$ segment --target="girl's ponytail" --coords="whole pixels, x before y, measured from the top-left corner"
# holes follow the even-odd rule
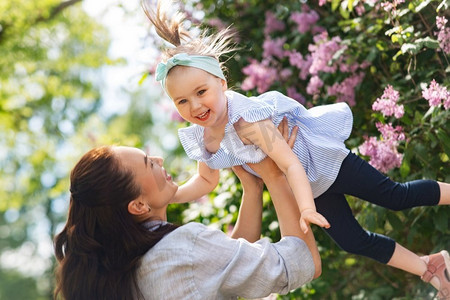
[[[147,6],[146,1],[142,0],[141,3],[143,9],[146,15],[151,22],[155,27],[157,34],[163,39],[176,47],[182,46],[182,40],[191,38],[188,31],[185,30],[182,26],[184,19],[184,15],[179,12],[176,13],[169,19],[167,15],[169,4],[173,1],[157,1],[157,5],[156,12]]]
[[[162,54],[162,61],[167,60],[179,53],[186,53],[190,55],[200,55],[213,57],[220,61],[221,55],[232,52],[238,49],[234,44],[233,39],[235,38],[236,32],[229,27],[211,35],[208,30],[201,29],[196,31],[195,36],[191,35],[188,29],[183,27],[183,22],[186,16],[180,12],[174,13],[169,19],[168,14],[173,1],[167,0],[157,0],[156,11],[150,8],[146,1],[151,0],[141,0],[142,7],[146,15],[155,28],[158,35],[164,40],[175,46],[175,48],[165,48]]]

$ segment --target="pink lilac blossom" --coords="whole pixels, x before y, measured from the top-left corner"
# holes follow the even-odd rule
[[[441,49],[447,54],[450,54],[450,28],[446,27],[447,19],[444,17],[436,17],[436,24],[439,31],[437,34],[438,41]]]
[[[398,126],[394,128],[391,124],[384,125],[378,122],[376,125],[378,129],[382,134],[383,140],[378,140],[374,137],[365,138],[365,142],[359,146],[359,152],[363,155],[371,157],[369,163],[377,169],[385,173],[394,168],[401,166],[403,155],[399,153],[397,149],[398,145],[398,141],[404,140],[405,138],[402,127]]]
[[[389,12],[395,10],[399,4],[404,3],[404,0],[396,0],[389,2],[390,1],[386,1],[381,3],[381,7],[386,11]]]
[[[385,116],[395,116],[395,118],[401,118],[404,114],[404,106],[397,104],[399,97],[399,92],[393,89],[392,85],[388,85],[385,89],[383,94],[379,99],[378,97],[371,107],[375,111],[379,111]]]
[[[319,6],[324,6],[322,5],[326,4],[326,0],[319,0]]]
[[[185,121],[178,112],[179,111],[172,111],[170,119],[173,121],[183,123],[181,122],[185,122]]]
[[[217,18],[211,18],[213,19],[209,19],[207,22],[209,26],[214,27],[220,30],[225,29],[227,26],[221,19]]]
[[[312,76],[310,80],[306,89],[306,92],[311,95],[318,94],[321,87],[323,87],[323,81],[316,75],[314,76]]]
[[[312,64],[312,59],[311,55],[308,54],[305,59],[300,53],[299,53],[295,51],[286,51],[285,54],[289,59],[289,63],[300,70],[299,74],[299,78],[303,80],[307,80],[306,79],[309,75],[309,70]]]
[[[302,104],[305,104],[306,100],[304,96],[297,92],[296,88],[294,87],[290,87],[288,88],[287,89],[287,96],[291,98],[296,100],[297,101]]]
[[[271,85],[277,78],[277,70],[269,66],[269,62],[266,60],[261,63],[255,60],[251,60],[251,64],[247,66],[242,69],[243,73],[248,76],[244,80],[241,87],[245,92],[252,89],[257,88],[258,93],[262,93],[268,90]]]
[[[316,24],[319,19],[319,16],[317,12],[313,10],[311,10],[306,4],[302,5],[302,12],[293,12],[290,17],[290,20],[297,24],[297,29],[299,33],[303,34],[313,29],[314,25]]]
[[[364,6],[363,3],[360,2],[355,8],[355,11],[358,16],[362,16],[365,12],[366,11]]]
[[[281,21],[276,18],[275,14],[269,11],[268,10],[265,14],[265,24],[264,33],[266,36],[273,32],[278,31],[283,31],[285,28],[285,24]]]
[[[348,47],[344,45],[340,45],[341,40],[339,36],[334,37],[330,40],[328,40],[328,32],[324,32],[314,37],[315,44],[309,44],[308,49],[311,53],[312,59],[312,63],[309,71],[312,75],[316,75],[320,72],[331,73],[335,72],[340,61],[337,61],[330,65],[330,61],[331,62],[335,53],[340,50],[344,50]]]
[[[427,88],[423,89],[422,94],[423,98],[425,98],[429,103],[429,105],[435,107],[440,105],[442,100],[443,101],[444,107],[446,110],[450,108],[450,91],[448,91],[446,87],[442,86],[441,86],[433,79],[430,84],[431,85]]]
[[[282,69],[280,73],[280,77],[282,80],[286,80],[290,78],[292,75],[292,70],[288,68],[283,68],[285,69]]]
[[[403,131],[403,127],[401,126],[397,126],[394,128],[391,123],[387,124],[381,124],[383,123],[377,121],[376,126],[378,130],[382,135],[383,139],[388,140],[400,141],[405,140],[405,135]]]
[[[355,87],[361,83],[364,77],[364,73],[361,73],[351,76],[345,79],[340,83],[336,83],[329,87],[327,91],[329,96],[336,96],[336,102],[347,102],[350,106],[354,106],[356,104],[355,97]]]
[[[263,54],[263,58],[275,57],[280,58],[280,59],[284,57],[284,52],[283,46],[286,40],[286,38],[278,38],[274,39],[266,38],[263,44],[263,50],[264,48]]]
[[[170,117],[171,121],[180,122],[185,122],[185,121],[178,112],[178,111],[175,110],[173,105],[171,105],[167,102],[163,101],[165,102],[158,103],[158,109],[165,113],[167,113]]]

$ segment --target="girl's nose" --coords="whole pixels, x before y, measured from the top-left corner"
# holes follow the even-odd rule
[[[191,113],[195,113],[199,111],[199,110],[202,106],[201,102],[197,100],[192,100],[190,104],[192,105],[190,105],[191,111]]]

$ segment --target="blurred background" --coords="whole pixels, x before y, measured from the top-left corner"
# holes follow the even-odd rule
[[[64,226],[69,200],[69,172],[78,159],[92,147],[103,144],[117,144],[137,147],[166,159],[165,167],[178,182],[184,182],[195,170],[196,164],[187,158],[178,142],[177,129],[186,126],[152,75],[163,45],[150,27],[139,1],[111,0],[28,0],[24,1],[0,0],[0,299],[51,299],[54,285],[52,239]],[[230,1],[186,0],[174,7],[185,12],[188,23],[217,30],[232,24],[238,31],[241,50],[226,59],[230,87],[251,96],[275,89],[308,106],[346,101],[354,112],[354,130],[346,145],[384,173],[399,181],[426,178],[450,182],[450,99],[449,88],[450,56],[449,1],[416,0],[412,1],[342,0],[301,1],[241,0]],[[416,277],[341,251],[322,230],[314,228],[323,261],[323,276],[286,296],[272,295],[284,299],[430,299],[435,291]],[[392,212],[349,197],[352,208],[364,228],[388,235],[415,252],[425,254],[450,248],[449,207],[416,208],[399,212]],[[167,219],[176,223],[195,221],[229,231],[237,216],[241,191],[239,183],[227,169],[221,172],[221,183],[212,194],[191,204],[172,205]],[[279,238],[278,226],[269,193],[264,193],[263,235],[275,241]]]

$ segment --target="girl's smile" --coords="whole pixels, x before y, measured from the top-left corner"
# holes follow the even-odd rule
[[[201,121],[205,121],[209,118],[210,114],[210,110],[207,110],[207,111],[196,117]]]

